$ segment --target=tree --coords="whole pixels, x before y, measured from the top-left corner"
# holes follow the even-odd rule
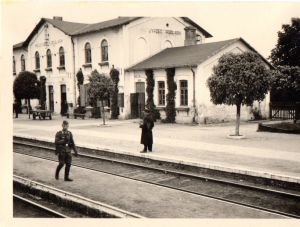
[[[175,91],[177,90],[177,86],[174,80],[175,72],[175,68],[168,68],[167,70],[166,68],[168,93],[166,97],[167,102],[166,109],[166,119],[163,121],[170,123],[175,123],[176,116],[175,103],[175,98],[176,94]]]
[[[40,94],[40,83],[38,79],[37,78],[36,74],[33,73],[28,71],[24,71],[19,73],[19,74],[15,80],[13,85],[13,89],[14,95],[16,99],[26,99],[28,103],[28,109],[29,119],[30,117],[30,99],[32,99],[39,98]]]
[[[156,110],[156,106],[155,106],[153,98],[153,94],[155,83],[153,76],[153,70],[151,69],[147,69],[149,70],[145,70],[146,77],[146,81],[147,87],[146,86],[147,97],[146,106],[149,110],[150,114],[152,117],[154,121],[155,121],[160,118],[160,115],[158,110]]]
[[[90,82],[88,90],[88,93],[92,100],[99,100],[101,101],[102,111],[103,125],[105,125],[105,118],[104,105],[103,101],[106,100],[108,100],[110,96],[113,92],[114,86],[112,81],[111,78],[110,78],[103,74],[98,74],[100,73],[96,70],[94,70],[89,78],[89,82]]]
[[[77,73],[76,75],[77,81],[77,85],[79,93],[78,100],[79,107],[81,107],[80,96],[80,85],[83,85],[84,81],[84,76],[82,72],[81,67],[80,69]]]
[[[118,97],[118,92],[119,75],[119,71],[116,69],[112,68],[110,72],[110,77],[113,82],[114,87],[113,92],[111,98],[111,118],[113,119],[117,119],[119,114]]]
[[[274,69],[272,74],[271,89],[271,102],[281,101],[282,102],[300,102],[300,67],[283,66],[278,66],[275,70]]]
[[[208,78],[207,83],[210,91],[211,99],[214,104],[219,104],[236,105],[237,108],[235,136],[239,136],[240,114],[241,105],[252,105],[255,100],[262,101],[267,93],[269,88],[270,74],[270,70],[267,69],[257,54],[249,52],[247,52],[240,54],[235,54],[231,53],[223,55],[219,60],[218,64],[214,67],[212,76]]]
[[[278,40],[275,48],[271,51],[271,55],[270,58],[272,62],[275,66],[283,65],[296,66],[300,66],[300,18],[292,18],[291,21],[291,25],[287,24],[282,25],[282,31],[278,31]]]

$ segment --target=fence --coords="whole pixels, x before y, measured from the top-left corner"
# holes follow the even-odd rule
[[[296,121],[300,119],[300,102],[289,103],[275,102],[274,103],[270,103],[269,114],[270,119],[277,119],[288,120],[292,120]]]

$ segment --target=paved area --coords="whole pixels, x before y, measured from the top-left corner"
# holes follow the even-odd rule
[[[131,212],[141,215],[148,218],[284,218],[283,216],[274,214],[268,212],[229,203],[176,190],[159,186],[136,181],[93,171],[73,166],[70,174],[76,176],[74,182],[66,182],[62,180],[55,180],[54,175],[54,171],[58,163],[33,157],[30,157],[19,154],[14,154],[14,174],[66,191],[103,203]]]
[[[247,139],[237,140],[228,139],[227,135],[231,134],[234,130],[234,124],[206,125],[197,126],[177,124],[168,124],[156,123],[153,131],[154,137],[154,153],[140,154],[139,151],[143,149],[140,140],[140,135],[139,120],[107,120],[108,126],[102,126],[102,119],[69,119],[70,125],[70,130],[73,132],[76,144],[82,146],[93,147],[128,153],[135,155],[139,155],[167,159],[176,162],[183,162],[195,165],[203,165],[210,168],[272,178],[294,182],[300,182],[300,135],[260,132],[256,132],[257,128],[257,123],[242,123],[240,128],[241,134],[245,135]],[[36,120],[28,119],[28,115],[20,115],[19,119],[14,119],[13,130],[14,135],[43,139],[49,141],[54,141],[55,132],[61,129],[61,123],[64,118],[58,116],[54,116],[53,120]]]

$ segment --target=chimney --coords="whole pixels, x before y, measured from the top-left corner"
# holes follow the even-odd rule
[[[58,16],[54,16],[53,19],[56,20],[62,21],[63,19],[63,17]]]
[[[185,32],[185,38],[184,45],[186,46],[198,44],[197,43],[196,30],[197,29],[191,26],[189,26],[184,28]]]

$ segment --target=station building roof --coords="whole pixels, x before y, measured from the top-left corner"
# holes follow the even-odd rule
[[[55,18],[57,19],[42,18],[24,42],[19,43],[14,45],[12,49],[23,48],[27,48],[28,44],[32,38],[38,31],[42,25],[46,22],[51,24],[66,34],[72,36],[77,36],[89,33],[96,32],[106,29],[121,26],[129,23],[135,20],[142,18],[143,17],[119,17],[114,19],[92,24],[80,23],[65,21],[61,19]],[[185,22],[189,23],[195,27],[203,33],[207,38],[213,36],[193,21],[187,17],[181,17]]]
[[[167,48],[156,54],[130,67],[125,70],[128,71],[137,71],[149,69],[163,69],[177,67],[194,67],[200,64],[218,53],[227,47],[236,42],[240,41],[244,43],[247,47],[260,56],[265,63],[272,67],[270,63],[264,58],[252,47],[244,40],[241,38],[232,39],[223,41],[201,44],[185,46],[169,48]]]

